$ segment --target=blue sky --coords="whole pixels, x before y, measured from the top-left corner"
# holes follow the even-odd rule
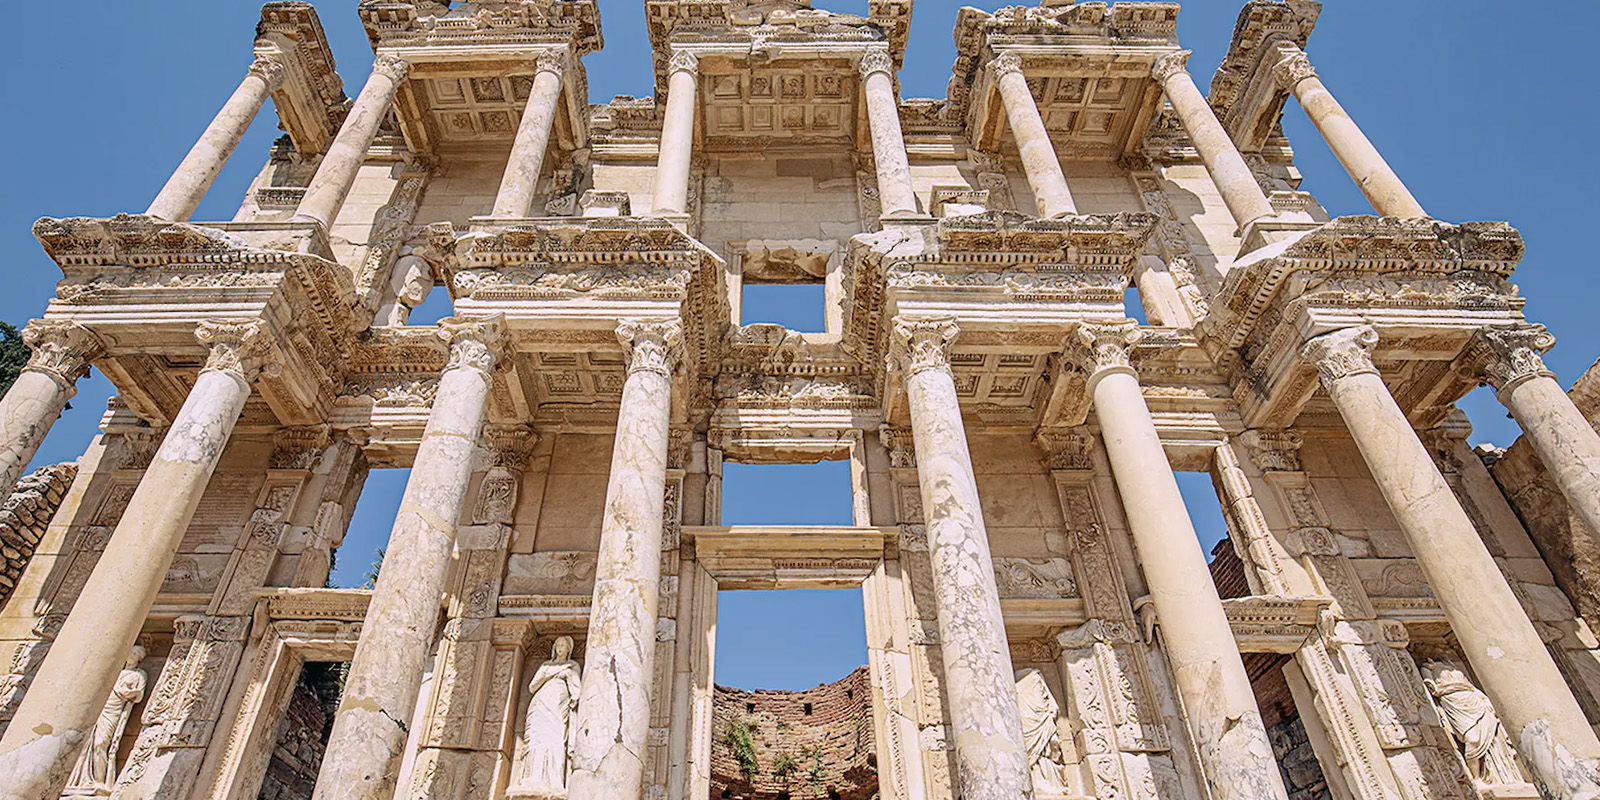
[[[1529,251],[1518,274],[1530,319],[1548,324],[1562,342],[1546,359],[1567,386],[1596,358],[1592,310],[1600,305],[1588,237],[1593,187],[1600,185],[1593,139],[1596,93],[1582,90],[1590,70],[1592,32],[1600,26],[1600,3],[1513,5],[1485,0],[1391,2],[1387,0],[1339,0],[1328,4],[1308,51],[1325,82],[1433,216],[1448,220],[1509,220],[1526,236]],[[86,0],[29,5],[27,31],[0,50],[0,103],[11,123],[0,128],[0,258],[10,290],[0,294],[0,319],[20,324],[41,314],[59,273],[29,233],[36,217],[141,212],[245,72],[259,6],[249,0],[178,0],[157,4]],[[736,685],[805,686],[839,677],[860,661],[860,646],[847,644],[819,654],[812,643],[852,638],[838,633],[840,623],[859,625],[859,613],[839,614],[850,592],[760,600],[726,597],[721,636],[751,644],[783,667],[741,666],[719,656],[719,679]],[[642,5],[634,0],[602,0],[606,49],[586,58],[592,102],[651,91]],[[954,0],[917,0],[908,64],[901,76],[906,96],[943,96],[953,57]],[[1308,188],[1334,215],[1370,213],[1370,208],[1292,101],[1285,122]],[[793,511],[848,516],[848,500],[834,493],[842,465],[777,489],[753,473],[730,504],[748,496],[759,519],[729,505],[727,521],[801,522],[770,517],[794,497],[829,496]],[[405,474],[375,471],[335,578],[344,585],[358,584],[372,548],[386,536]],[[1189,0],[1180,16],[1180,40],[1195,53],[1189,67],[1204,90],[1228,43],[1241,1]],[[273,112],[265,110],[193,218],[199,220],[230,219],[276,132]],[[112,387],[97,373],[80,385],[80,395],[41,449],[38,464],[73,459],[89,441]],[[355,13],[355,0],[317,1],[349,94],[359,91],[372,57]],[[1464,404],[1476,427],[1473,440],[1509,444],[1518,431],[1489,392],[1479,389]],[[1214,495],[1205,476],[1181,476],[1203,539],[1220,535]],[[867,0],[816,0],[819,7],[864,14]],[[782,318],[792,309],[747,307],[745,319]]]

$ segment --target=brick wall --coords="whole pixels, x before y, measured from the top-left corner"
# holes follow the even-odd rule
[[[339,700],[341,665],[327,662],[308,663],[295,687],[284,719],[279,722],[272,754],[257,800],[308,800],[312,797]]]
[[[12,493],[0,507],[0,604],[8,599],[77,472],[76,463],[62,463],[40,468],[21,478]]]
[[[711,797],[751,800],[870,800],[878,795],[870,683],[865,665],[839,681],[805,691],[745,690],[716,686],[714,699]],[[756,758],[756,773],[747,777],[728,739],[729,730],[747,728]],[[782,775],[783,753],[792,764],[792,770]]]

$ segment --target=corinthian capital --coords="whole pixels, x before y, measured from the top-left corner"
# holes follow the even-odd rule
[[[473,318],[453,317],[439,321],[436,335],[449,346],[449,354],[445,370],[460,368],[471,368],[487,374],[492,373],[499,362],[503,349],[503,317],[498,316],[485,318]]]
[[[893,61],[887,52],[882,50],[871,50],[863,56],[859,65],[860,74],[863,79],[879,72],[892,76],[894,71]]]
[[[202,321],[197,325],[196,338],[210,350],[202,372],[219,371],[230,373],[247,382],[252,381],[262,369],[272,363],[275,356],[265,324],[259,320],[237,321]]]
[[[1116,372],[1133,373],[1131,362],[1131,350],[1143,337],[1143,332],[1132,319],[1108,324],[1080,324],[1076,334],[1078,342],[1084,349],[1081,358],[1081,363],[1087,373],[1092,384],[1098,376]]]
[[[1372,353],[1378,341],[1378,334],[1372,326],[1364,325],[1339,330],[1310,339],[1302,348],[1302,357],[1314,366],[1325,389],[1331,389],[1333,384],[1340,379],[1362,374],[1378,374],[1372,358]]]
[[[1542,325],[1529,324],[1510,327],[1480,329],[1466,348],[1470,368],[1477,377],[1499,391],[1514,387],[1529,379],[1537,377],[1554,377],[1553,373],[1546,367],[1540,355],[1555,345],[1555,337]]]
[[[1023,74],[1022,60],[1017,54],[1009,52],[999,54],[990,62],[989,67],[993,72],[996,79],[1009,74]]]
[[[403,81],[407,76],[411,66],[409,62],[396,55],[386,53],[378,56],[375,60],[372,72],[377,75],[381,75],[396,83]]]
[[[1277,83],[1284,88],[1292,90],[1300,81],[1314,77],[1316,73],[1305,53],[1297,47],[1284,46],[1279,51],[1279,59],[1272,69],[1272,76]]]
[[[892,356],[905,371],[907,379],[928,369],[950,369],[949,354],[951,347],[959,335],[959,327],[953,318],[919,319],[907,319],[895,317],[892,330]]]
[[[547,50],[540,53],[535,60],[535,72],[549,72],[559,77],[564,74],[569,65],[569,57],[565,49],[559,50]]]
[[[267,85],[269,92],[275,92],[280,88],[286,78],[288,69],[282,55],[258,52],[253,62],[248,69],[248,73],[261,78]]]
[[[675,370],[683,355],[683,335],[681,323],[675,319],[659,320],[627,319],[619,321],[616,331],[619,340],[628,356],[628,372],[650,372],[670,377]]]
[[[1157,58],[1152,65],[1152,75],[1157,82],[1163,85],[1173,76],[1186,70],[1187,61],[1193,51],[1183,50],[1175,52],[1168,53]]]
[[[667,72],[669,76],[680,71],[686,71],[694,75],[698,75],[699,61],[698,57],[692,52],[684,50],[675,50],[668,63]]]
[[[23,340],[33,352],[25,369],[45,374],[65,386],[70,386],[87,373],[91,361],[105,350],[98,337],[77,323],[64,320],[34,320],[26,325],[21,333]]]

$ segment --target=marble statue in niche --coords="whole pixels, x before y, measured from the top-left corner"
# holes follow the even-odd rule
[[[557,798],[565,796],[569,766],[568,751],[572,741],[580,688],[581,670],[577,661],[571,658],[574,642],[570,636],[560,636],[553,642],[551,659],[539,666],[527,689],[531,697],[525,719],[526,752],[520,778],[506,796],[514,798]]]
[[[1432,696],[1446,726],[1461,749],[1470,775],[1475,783],[1492,785],[1518,783],[1524,780],[1502,725],[1487,696],[1471,683],[1460,666],[1445,660],[1436,659],[1426,662],[1421,669],[1424,683]]]
[[[1030,773],[1036,797],[1045,798],[1067,795],[1062,746],[1057,723],[1060,708],[1043,676],[1037,669],[1026,668],[1016,672],[1016,688],[1024,741],[1027,747]]]
[[[117,750],[134,706],[144,699],[148,678],[148,674],[137,666],[145,659],[146,651],[142,646],[135,645],[129,655],[96,722],[88,743],[80,755],[62,796],[109,796],[117,778]]]

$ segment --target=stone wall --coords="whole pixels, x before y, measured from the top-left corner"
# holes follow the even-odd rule
[[[0,506],[0,604],[9,598],[78,471],[76,463],[61,463],[40,468],[19,480],[11,495]]]
[[[873,715],[868,667],[860,667],[839,681],[805,691],[743,690],[717,686],[714,695],[711,798],[742,798],[746,800],[813,799],[868,800],[878,796],[877,766],[873,740]],[[754,773],[746,775],[732,743],[741,728],[748,731],[756,762]]]

